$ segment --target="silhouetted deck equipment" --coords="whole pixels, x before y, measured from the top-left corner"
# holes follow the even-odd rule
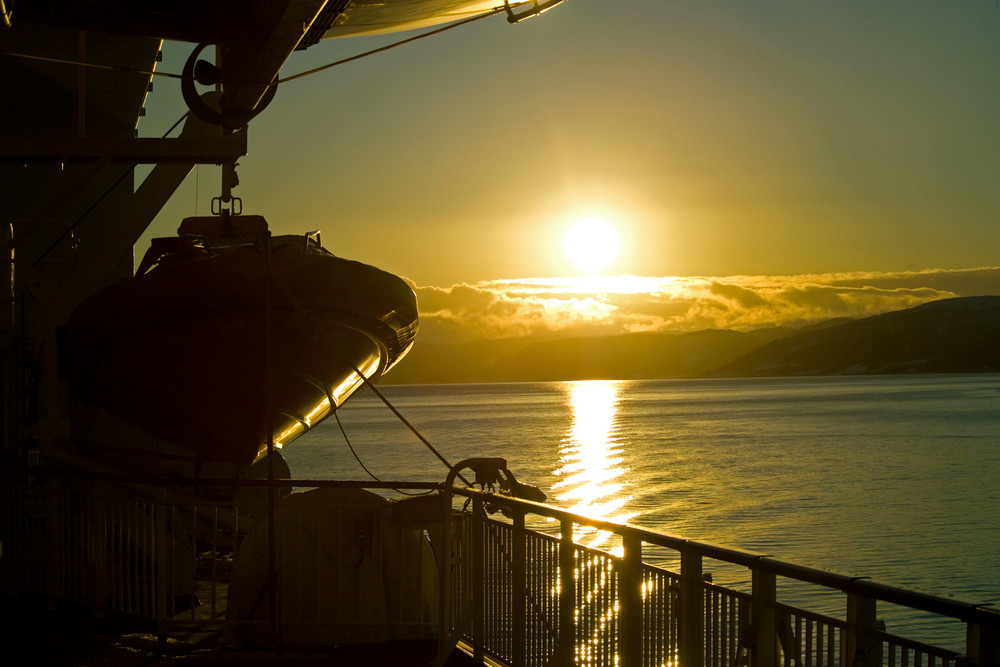
[[[683,667],[771,667],[775,665],[1000,667],[1000,614],[990,609],[788,564],[768,557],[586,518],[534,502],[442,484],[336,482],[280,479],[273,450],[282,436],[252,420],[227,459],[243,461],[267,444],[267,479],[247,479],[247,469],[223,477],[172,451],[140,472],[121,473],[108,465],[145,450],[129,439],[141,436],[106,421],[103,460],[89,459],[92,428],[102,416],[84,413],[69,391],[68,367],[86,360],[60,354],[70,315],[91,296],[132,275],[132,248],[196,164],[232,165],[248,151],[245,125],[275,93],[276,77],[291,52],[329,36],[387,32],[506,12],[513,21],[534,16],[558,4],[558,0],[499,3],[494,0],[387,0],[383,2],[265,0],[164,3],[49,1],[21,2],[0,28],[5,118],[0,143],[0,186],[6,219],[0,233],[11,274],[0,303],[0,396],[2,404],[0,506],[0,593],[83,605],[95,612],[143,623],[162,639],[187,631],[229,634],[237,644],[307,634],[309,642],[421,637],[437,642],[441,660],[459,643],[477,659],[517,665],[679,665]],[[216,72],[208,83],[221,92],[208,113],[197,96],[178,138],[135,138],[163,38],[196,42],[188,71]],[[963,630],[964,646],[957,649],[924,644],[880,628],[877,613],[887,603],[918,609]],[[783,600],[777,582],[796,582],[843,596],[843,613],[834,618]],[[435,491],[414,502],[355,501],[352,494],[287,495],[292,486],[333,491],[364,488]],[[105,406],[182,446],[200,440],[195,428],[178,434],[162,414],[141,418],[141,405],[113,405],[120,395]],[[323,539],[312,539],[307,525],[280,527],[287,507],[314,500],[330,518]],[[233,615],[230,591],[237,559],[248,559],[264,571],[241,580],[256,584],[245,613]],[[749,592],[705,580],[707,561],[743,569],[751,583]],[[583,528],[607,531],[621,540],[613,554],[581,545],[573,536]],[[308,606],[308,595],[358,597],[347,615],[328,605]],[[289,426],[312,423],[309,407],[294,399],[292,407],[272,403],[290,414]],[[336,377],[311,382],[330,406],[337,401]],[[78,398],[100,390],[77,370]],[[205,42],[217,45],[217,66],[199,59]],[[154,165],[140,184],[134,180],[137,165]],[[224,176],[222,202],[231,203],[231,179]],[[250,536],[268,533],[262,554]],[[302,558],[286,569],[286,547]],[[213,450],[207,438],[197,451],[231,451],[228,445]],[[298,604],[281,605],[281,596],[300,596]],[[141,354],[115,361],[123,369]],[[560,528],[549,535],[544,518]]]
[[[996,610],[788,563],[763,555],[591,519],[542,504],[464,487],[398,482],[379,484],[282,479],[282,485],[321,488],[335,495],[367,485],[384,494],[388,488],[437,491],[416,501],[387,502],[383,511],[356,510],[344,520],[351,524],[333,543],[300,539],[305,560],[324,565],[295,575],[297,605],[262,604],[263,613],[234,620],[226,611],[231,607],[230,574],[245,537],[266,522],[265,502],[237,504],[196,497],[189,480],[157,485],[154,480],[128,480],[149,485],[149,499],[139,501],[113,492],[124,480],[95,475],[60,478],[49,475],[44,483],[2,485],[2,586],[7,593],[41,594],[144,620],[162,636],[191,631],[257,633],[262,637],[308,631],[312,638],[344,637],[382,624],[380,638],[434,637],[444,657],[459,643],[480,663],[487,659],[506,665],[681,665],[685,667],[804,665],[941,665],[1000,665],[1000,614]],[[333,595],[339,585],[345,599],[365,593],[334,571],[363,566],[411,592],[407,604],[392,604],[381,587],[365,618],[302,614],[308,596]],[[954,626],[965,647],[933,646],[883,626],[878,617],[883,604],[919,610],[939,624]],[[437,564],[439,597],[427,588],[431,578],[405,580],[396,573],[415,566],[391,555],[383,536],[398,530],[431,537]],[[841,596],[840,615],[823,614],[782,599],[788,584]],[[618,545],[610,552],[583,546],[573,535],[594,530],[613,534]],[[750,589],[712,580],[710,568],[720,573],[742,572]],[[541,519],[553,522],[555,532],[533,528]],[[242,486],[264,488],[268,481],[243,480]]]
[[[85,300],[69,318],[65,336],[65,355],[74,398],[104,409],[148,433],[192,452],[198,461],[220,461],[247,467],[266,452],[266,442],[281,448],[328,416],[367,382],[375,382],[409,351],[418,328],[416,296],[403,279],[368,265],[334,256],[320,245],[318,233],[272,237],[262,216],[191,217],[182,222],[177,236],[155,239],[135,276],[109,286]]]

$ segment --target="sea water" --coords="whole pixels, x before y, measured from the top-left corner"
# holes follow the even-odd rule
[[[384,386],[380,391],[451,464],[470,457],[504,457],[519,480],[540,486],[554,505],[693,539],[769,554],[778,559],[970,602],[1000,603],[1000,374],[623,381],[507,384]],[[448,470],[370,390],[340,409],[340,424],[331,418],[285,450],[294,477],[312,479],[369,479],[359,462],[381,480],[442,481]],[[881,605],[879,614],[891,631],[917,632],[916,638],[961,650],[962,630]],[[720,563],[705,563],[717,582],[741,588],[747,575]],[[836,599],[811,601],[810,609],[842,617],[843,595]],[[779,599],[795,603],[805,593],[779,585]]]

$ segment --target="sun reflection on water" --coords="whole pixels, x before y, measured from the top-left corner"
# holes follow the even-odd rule
[[[575,512],[590,517],[625,523],[636,514],[626,508],[631,498],[626,489],[628,469],[625,465],[623,454],[624,441],[619,428],[619,405],[624,381],[582,381],[563,384],[572,413],[572,422],[561,443],[559,465],[553,474],[561,479],[551,486],[560,504]],[[608,532],[580,527],[574,537],[595,548],[606,546],[612,536]]]

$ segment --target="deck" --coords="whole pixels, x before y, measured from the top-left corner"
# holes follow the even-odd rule
[[[230,584],[235,553],[262,522],[265,509],[181,494],[175,486],[151,486],[145,497],[123,496],[112,479],[60,484],[50,477],[46,486],[0,484],[0,534],[4,547],[0,576],[4,594],[4,642],[7,654],[48,664],[158,664],[180,661],[203,663],[431,665],[437,655],[450,656],[448,664],[565,665],[621,667],[768,667],[787,666],[919,667],[1000,666],[1000,613],[986,606],[886,586],[873,581],[804,567],[759,554],[593,519],[531,501],[449,485],[413,485],[436,493],[375,522],[337,514],[321,533],[334,535],[333,541],[306,540],[310,567],[295,566],[296,587],[279,589],[286,605],[272,604],[270,614],[232,618]],[[392,570],[413,566],[412,558],[394,557],[370,537],[397,521],[431,539],[435,575],[431,589]],[[929,642],[884,617],[889,609],[922,614],[954,640]],[[380,623],[408,641],[351,646],[341,639],[316,643],[316,638],[346,637]],[[375,565],[387,583],[376,592],[361,581],[361,561]],[[835,604],[817,609],[788,591],[820,591]],[[372,606],[374,617],[344,617],[335,605],[315,603],[333,598],[342,607]],[[357,488],[376,484],[296,480],[294,487]],[[395,585],[410,598],[433,599],[433,606],[390,602]],[[581,535],[597,532],[611,537],[601,549],[581,544]],[[255,643],[232,631],[234,626],[252,628]],[[289,636],[310,636],[308,643],[284,643]],[[390,481],[380,491],[406,486]],[[36,612],[47,618],[43,624],[31,620]],[[452,650],[460,642],[471,655]]]
[[[0,652],[6,665],[44,665],[48,667],[74,667],[192,665],[288,666],[313,665],[353,667],[363,664],[385,667],[432,667],[438,646],[433,642],[402,642],[306,651],[300,650],[273,651],[240,649],[225,645],[217,632],[179,632],[163,640],[142,624],[126,618],[96,619],[93,610],[77,605],[59,604],[52,608],[40,596],[22,595],[0,600]],[[462,650],[456,648],[443,667],[470,667],[478,664]]]

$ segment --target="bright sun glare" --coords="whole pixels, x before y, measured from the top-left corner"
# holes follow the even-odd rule
[[[611,225],[599,218],[590,217],[582,219],[575,223],[564,238],[563,244],[564,252],[571,263],[580,270],[590,273],[598,272],[607,267],[615,258],[619,249],[619,241],[617,233]]]

